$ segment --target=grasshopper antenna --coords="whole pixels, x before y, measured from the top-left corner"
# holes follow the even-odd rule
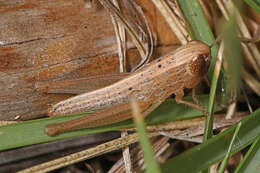
[[[216,45],[219,40],[221,40],[223,35],[221,34],[219,35],[218,35],[214,42],[210,45],[208,46],[211,48]]]

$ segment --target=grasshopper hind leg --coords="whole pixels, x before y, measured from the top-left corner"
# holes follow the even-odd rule
[[[192,107],[200,111],[204,114],[206,115],[208,114],[206,110],[201,104],[197,98],[195,96],[195,91],[191,91],[194,93],[192,93],[192,97],[195,103],[183,100],[184,92],[183,90],[179,90],[179,91],[175,93],[175,99],[178,104],[184,104],[188,106]]]

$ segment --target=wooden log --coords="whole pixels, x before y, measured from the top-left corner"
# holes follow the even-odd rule
[[[35,83],[40,82],[48,82],[63,79],[76,79],[93,75],[115,73],[119,73],[119,67],[117,53],[117,46],[110,15],[102,6],[97,8],[88,6],[84,0],[30,0],[26,1],[20,0],[14,0],[10,1],[0,0],[0,87],[0,120],[24,120],[36,118],[44,116],[48,107],[52,104],[72,96],[71,94],[48,94],[38,91],[35,87]],[[159,44],[164,45],[169,45],[173,44],[175,48],[178,42],[167,25],[163,20],[160,14],[150,1],[138,1],[140,6],[143,8],[154,33],[158,35]],[[137,65],[140,59],[137,51],[132,43],[128,40],[128,70]],[[156,55],[160,55],[161,51],[157,51]],[[160,26],[163,22],[163,27]],[[163,35],[160,31],[163,30]]]

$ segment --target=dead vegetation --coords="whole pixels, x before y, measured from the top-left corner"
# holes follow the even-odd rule
[[[15,1],[0,1],[0,22],[1,28],[0,39],[0,125],[45,117],[47,109],[53,104],[77,94],[105,86],[117,81],[131,72],[143,67],[147,63],[175,49],[182,44],[185,44],[192,39],[189,28],[190,27],[182,13],[178,4],[175,0],[145,1],[138,0],[134,1],[101,0],[41,1],[34,0],[26,2],[19,0]],[[137,143],[138,135],[130,129],[119,133],[112,132],[73,139],[69,139],[26,147],[0,152],[0,172],[41,172],[52,171],[58,168],[55,172],[141,172],[144,168],[144,161],[140,147]],[[227,109],[219,113],[214,123],[214,132],[218,132],[237,122],[259,107],[260,85],[260,55],[257,42],[259,38],[259,14],[243,3],[243,9],[246,13],[236,13],[240,39],[247,39],[250,43],[241,43],[243,54],[243,65],[241,73],[242,84],[240,92],[235,94],[234,99],[226,103]],[[158,162],[162,163],[202,141],[205,118],[196,118],[192,120],[184,120],[153,126],[148,126],[153,149]],[[221,20],[230,20],[231,13],[236,9],[231,2],[218,0],[214,1],[201,0],[200,2],[215,36],[220,35],[222,29],[218,26]],[[234,170],[233,165],[237,166],[243,156],[241,152],[231,158],[228,169],[229,173]],[[201,84],[197,93],[203,93],[208,90],[207,81]],[[103,75],[102,79],[106,79],[107,74],[114,77],[106,81],[100,82],[94,79]],[[222,63],[225,69],[231,65],[224,59]],[[212,166],[212,173],[216,171]],[[92,79],[92,85],[88,85]]]

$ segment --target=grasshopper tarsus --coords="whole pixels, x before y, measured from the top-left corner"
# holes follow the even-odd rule
[[[45,128],[45,133],[49,136],[55,136],[61,133],[62,132],[58,132],[61,131],[59,129],[61,128],[57,128],[58,124],[48,124],[50,125],[46,125]]]

